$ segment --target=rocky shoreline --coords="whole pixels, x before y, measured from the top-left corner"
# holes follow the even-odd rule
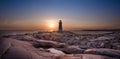
[[[79,34],[72,32],[67,31],[67,32],[60,33],[54,32],[43,32],[31,33],[21,34],[11,35],[1,36],[0,39],[0,59],[120,59],[120,32],[114,32],[99,34]]]

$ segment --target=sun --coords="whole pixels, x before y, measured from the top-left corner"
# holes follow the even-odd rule
[[[56,25],[52,23],[50,24],[49,25],[50,28],[54,28],[55,26]]]

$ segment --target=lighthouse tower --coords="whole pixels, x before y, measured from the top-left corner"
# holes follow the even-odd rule
[[[59,20],[58,32],[61,33],[62,33],[63,29],[62,28],[62,20]]]

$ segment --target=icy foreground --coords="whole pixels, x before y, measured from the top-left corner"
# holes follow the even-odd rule
[[[2,36],[0,39],[0,59],[120,59],[120,34],[119,32],[115,32],[99,34],[84,34],[82,35],[71,32],[58,33],[54,32],[40,32],[36,33],[31,33],[15,35]]]

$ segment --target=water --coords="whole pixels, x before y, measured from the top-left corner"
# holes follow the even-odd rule
[[[0,35],[12,35],[19,34],[32,33],[37,32],[39,31],[27,30],[0,30]]]
[[[77,34],[99,34],[110,33],[114,31],[112,31],[71,31]]]
[[[11,35],[20,34],[31,33],[35,33],[40,32],[38,31],[45,32],[42,30],[38,30],[40,31],[34,30],[0,30],[0,36],[3,35]],[[75,33],[78,34],[97,34],[110,33],[114,31],[112,31],[70,31]]]

